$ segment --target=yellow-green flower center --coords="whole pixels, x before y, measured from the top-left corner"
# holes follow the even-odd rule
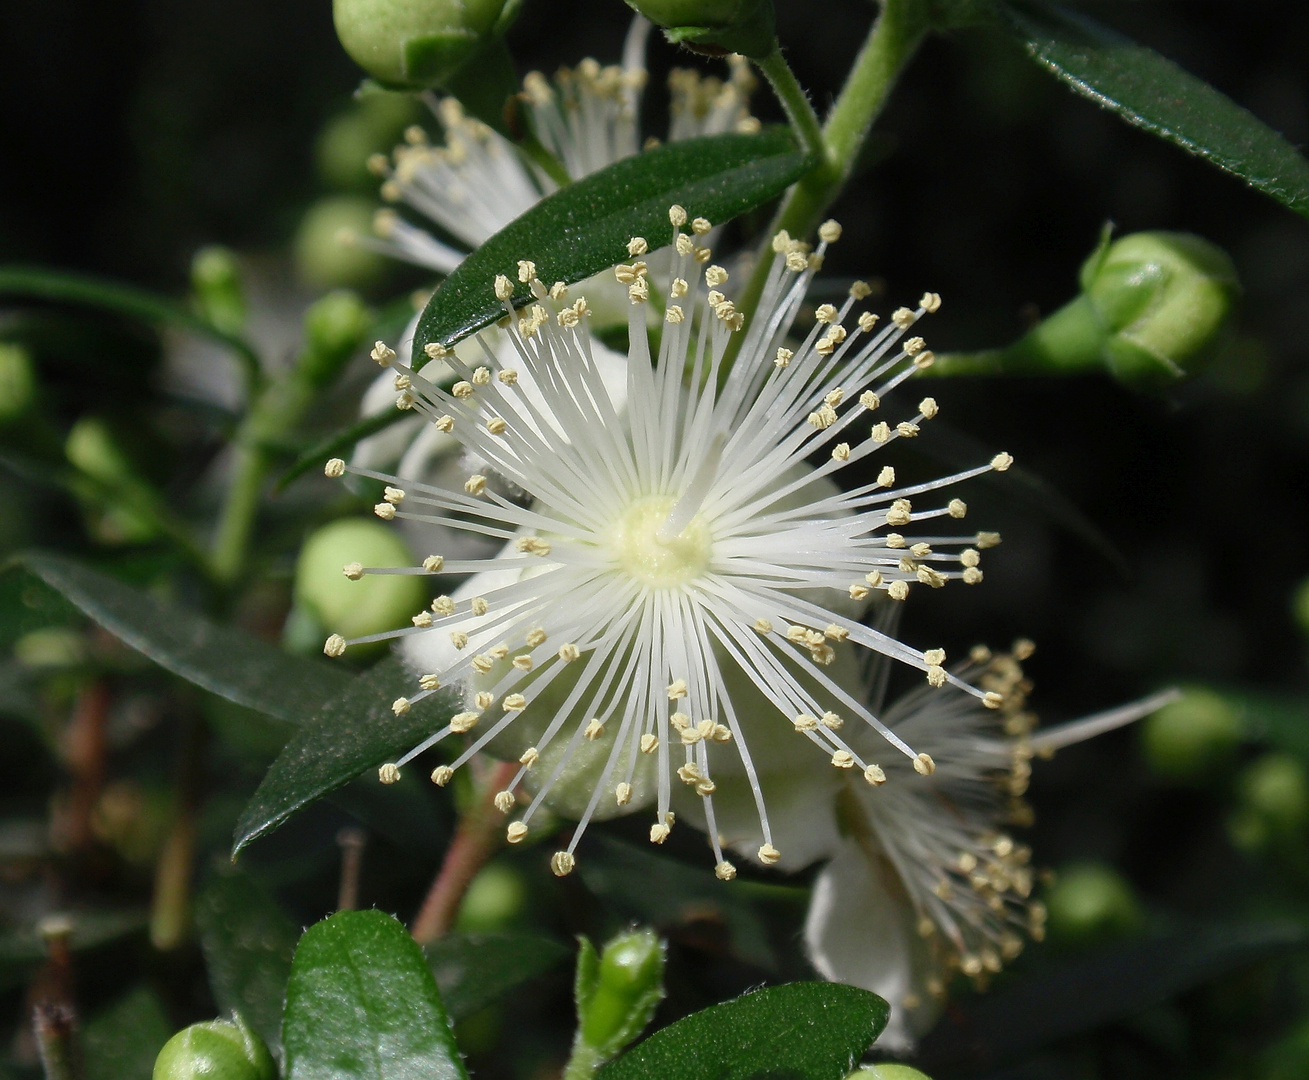
[[[702,573],[708,565],[713,541],[702,520],[695,517],[679,535],[665,541],[658,536],[677,500],[673,495],[654,495],[637,500],[628,507],[615,525],[610,538],[610,546],[619,567],[639,581],[656,588],[671,588],[687,583]]]

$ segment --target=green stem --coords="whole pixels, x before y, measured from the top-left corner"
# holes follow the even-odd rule
[[[599,1066],[603,1064],[605,1059],[598,1050],[581,1038],[579,1032],[562,1075],[562,1080],[591,1080]]]
[[[786,113],[789,121],[804,150],[817,158],[823,158],[825,154],[823,135],[818,118],[808,97],[783,57],[779,46],[775,46],[770,54],[754,60],[771,85]]]
[[[751,318],[758,303],[771,263],[768,247],[772,235],[783,228],[797,238],[809,234],[849,178],[872,125],[882,109],[897,78],[926,35],[929,24],[923,0],[882,0],[881,10],[822,129],[819,163],[790,190],[775,216],[773,226],[760,249],[754,270],[737,306]],[[734,343],[745,339],[743,333],[735,335]]]
[[[1081,373],[1104,370],[1104,354],[1108,333],[1090,300],[1085,296],[1079,296],[1048,316],[1017,341],[1005,347],[966,353],[938,354],[934,363],[922,373],[929,377],[1054,375]]]

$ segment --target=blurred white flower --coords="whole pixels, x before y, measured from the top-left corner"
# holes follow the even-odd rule
[[[507,837],[518,842],[544,799],[580,819],[572,841],[551,860],[557,874],[571,870],[577,843],[592,816],[656,803],[651,841],[662,842],[674,825],[673,792],[687,793],[705,824],[721,878],[736,873],[723,854],[713,805],[717,776],[743,777],[761,834],[755,857],[770,865],[781,859],[753,753],[766,747],[770,773],[785,772],[806,751],[836,776],[855,770],[869,786],[883,785],[885,753],[922,777],[933,773],[935,760],[876,717],[858,689],[858,656],[866,649],[920,669],[934,691],[952,685],[990,709],[1000,707],[1002,694],[972,686],[946,669],[943,649],[921,652],[860,622],[861,607],[879,593],[901,602],[912,586],[981,581],[979,549],[999,541],[995,534],[905,535],[907,525],[965,517],[964,502],[935,496],[957,482],[1011,465],[1009,455],[938,480],[898,488],[893,466],[873,467],[892,442],[914,437],[939,409],[929,397],[900,420],[879,421],[882,397],[933,360],[913,326],[941,302],[930,292],[886,321],[854,308],[871,290],[857,281],[840,307],[822,303],[794,349],[785,345],[837,224],[824,224],[816,251],[780,232],[758,311],[729,371],[724,356],[745,320],[720,290],[729,276],[699,241],[712,226],[673,206],[666,309],[655,360],[644,311],[652,290],[642,237],[628,244],[632,261],[613,270],[630,300],[625,414],[617,409],[586,330],[587,302],[537,280],[533,263],[518,263],[538,302],[519,314],[511,309],[512,283],[496,278],[509,322],[499,345],[485,339],[477,367],[436,344],[427,348],[460,379],[448,390],[413,371],[380,342],[374,357],[392,367],[401,399],[490,466],[449,487],[407,481],[333,459],[328,474],[358,473],[387,483],[379,517],[432,521],[506,542],[496,559],[450,559],[436,553],[414,568],[346,567],[347,577],[383,573],[473,574],[453,596],[440,596],[404,630],[358,639],[405,638],[405,657],[424,674],[418,692],[395,703],[396,712],[451,682],[463,687],[465,710],[381,774],[390,781],[407,761],[448,736],[477,732],[453,763],[433,771],[438,784],[481,749],[520,759],[522,769],[496,802],[508,814],[524,781],[536,794]],[[334,634],[325,651],[337,656],[351,643]],[[839,491],[831,478],[848,468],[853,486]]]
[[[1146,716],[1177,696],[1171,691],[1083,720],[1038,732],[1024,702],[1029,688],[1019,663],[1031,652],[1031,643],[1019,642],[1011,654],[993,656],[979,647],[956,675],[1004,698],[1000,712],[988,712],[967,694],[911,691],[882,712],[882,719],[895,734],[933,756],[939,767],[929,778],[916,778],[895,758],[886,765],[888,784],[875,790],[847,784],[832,805],[841,837],[815,884],[805,928],[805,943],[812,962],[823,977],[874,991],[892,1003],[891,1020],[878,1045],[903,1053],[936,1021],[951,978],[959,972],[981,986],[1022,950],[1025,936],[1040,940],[1044,932],[1045,907],[1034,899],[1030,849],[1007,834],[1009,826],[1031,824],[1031,811],[1023,800],[1034,758]]]

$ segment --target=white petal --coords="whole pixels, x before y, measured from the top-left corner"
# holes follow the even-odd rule
[[[932,969],[926,947],[915,931],[916,918],[890,868],[881,860],[871,861],[857,842],[847,839],[815,883],[804,931],[805,946],[813,966],[826,979],[867,989],[885,998],[892,1006],[890,1022],[876,1044],[880,1048],[900,1053],[912,1050],[915,1039],[934,1023],[940,1009],[926,991],[925,982]],[[907,993],[916,997],[923,1004],[909,1011],[902,1003]]]

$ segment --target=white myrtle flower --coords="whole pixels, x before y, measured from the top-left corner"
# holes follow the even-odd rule
[[[495,559],[451,559],[435,553],[416,568],[346,567],[346,573],[473,574],[454,595],[441,595],[404,630],[357,639],[405,638],[405,657],[424,672],[417,692],[394,703],[397,714],[443,685],[462,686],[465,708],[381,775],[391,781],[414,756],[452,735],[473,734],[457,758],[431,774],[438,785],[483,748],[523,765],[496,803],[508,814],[524,781],[536,794],[508,830],[509,842],[521,841],[535,812],[555,789],[573,797],[578,828],[550,864],[558,875],[571,871],[581,833],[596,813],[655,803],[651,841],[662,842],[674,824],[673,793],[694,794],[723,880],[736,873],[723,854],[713,811],[717,776],[740,776],[750,790],[762,840],[755,854],[765,864],[780,860],[753,747],[781,745],[783,761],[809,753],[837,775],[854,774],[879,787],[902,759],[908,785],[934,773],[935,759],[873,714],[849,676],[866,650],[920,669],[933,690],[958,689],[988,709],[1001,707],[1002,693],[973,686],[946,668],[943,649],[917,650],[860,622],[859,608],[878,594],[901,602],[912,588],[981,580],[979,550],[999,541],[996,534],[938,535],[932,524],[965,517],[965,503],[939,493],[960,481],[1011,465],[1008,454],[952,476],[901,487],[884,453],[897,441],[914,437],[939,411],[933,398],[882,421],[882,398],[934,359],[914,325],[941,303],[933,292],[885,321],[854,308],[871,290],[857,281],[840,307],[819,305],[812,327],[791,338],[808,286],[840,226],[825,223],[816,250],[781,233],[751,329],[721,289],[729,276],[700,241],[712,226],[674,205],[664,321],[654,357],[644,309],[652,292],[645,239],[634,237],[614,275],[630,296],[626,413],[619,413],[594,361],[585,300],[540,282],[531,261],[517,264],[538,302],[515,313],[506,276],[495,282],[515,360],[487,346],[476,368],[437,344],[428,353],[451,365],[458,380],[448,391],[412,370],[380,342],[373,356],[393,369],[407,403],[490,465],[452,487],[410,482],[333,459],[328,475],[353,472],[387,484],[377,516],[431,521],[505,542]],[[529,372],[546,408],[520,390]],[[333,634],[324,651],[337,656],[351,643]],[[831,479],[846,469],[852,486],[842,492]]]
[[[897,736],[930,754],[939,764],[934,774],[917,782],[901,760],[892,757],[885,765],[888,784],[875,790],[848,784],[831,806],[842,835],[815,884],[804,932],[807,953],[822,977],[875,991],[892,1004],[891,1020],[878,1043],[889,1051],[906,1052],[937,1019],[951,979],[961,973],[980,987],[1023,949],[1025,938],[1042,939],[1046,909],[1032,897],[1034,878],[1030,849],[1008,833],[1010,826],[1031,824],[1031,809],[1024,801],[1033,758],[1137,720],[1177,697],[1173,690],[1085,719],[1038,732],[1024,701],[1030,688],[1019,665],[1032,651],[1030,642],[1018,642],[1010,654],[994,655],[979,646],[956,672],[959,678],[1002,696],[1001,710],[990,713],[968,695],[912,690],[883,711],[880,718]]]

